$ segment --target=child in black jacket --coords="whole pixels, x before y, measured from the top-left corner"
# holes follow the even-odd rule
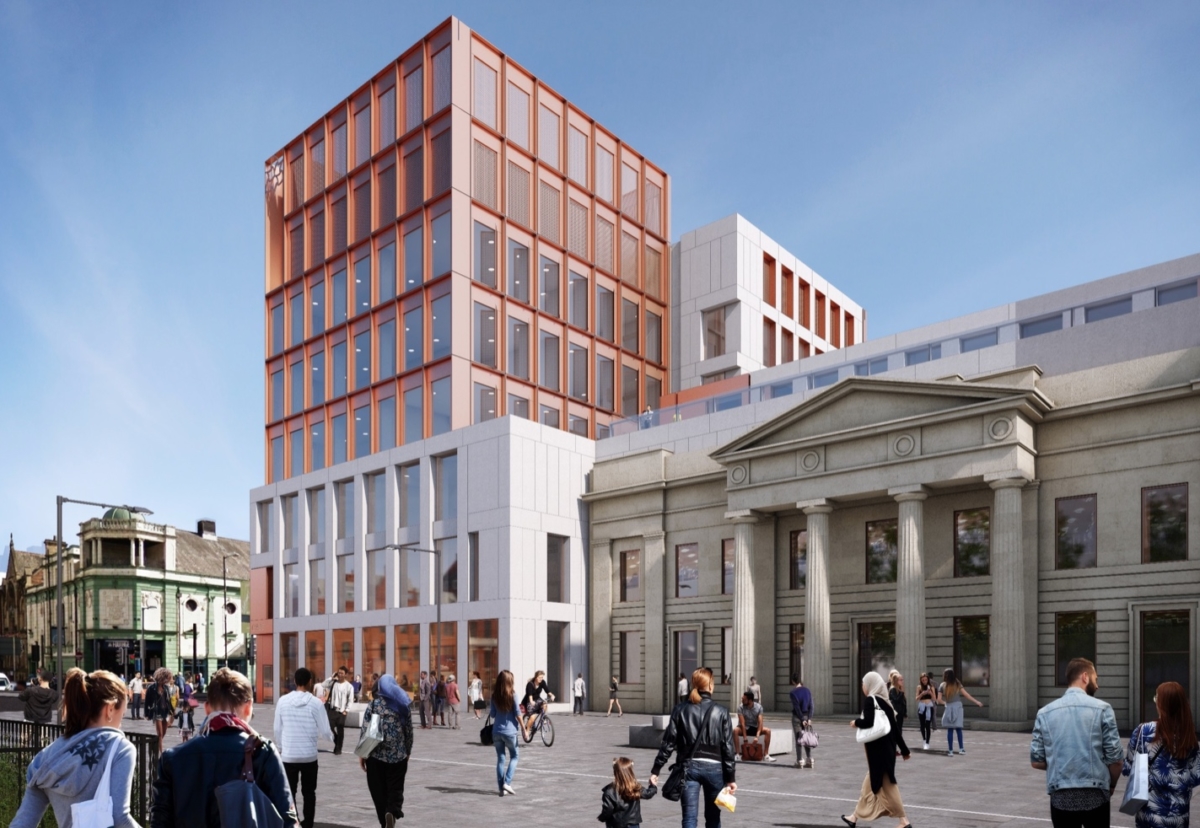
[[[613,761],[614,781],[602,790],[602,810],[597,819],[605,824],[606,828],[638,828],[641,823],[640,801],[652,799],[657,794],[657,788],[653,785],[643,788],[637,780],[633,768],[633,761],[626,757],[621,757]]]

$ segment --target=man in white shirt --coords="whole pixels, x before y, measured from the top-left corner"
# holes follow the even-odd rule
[[[688,699],[689,693],[689,683],[685,673],[680,673],[677,688],[677,699],[678,703],[682,703]]]
[[[347,669],[343,667],[337,671],[337,680],[331,689],[329,706],[334,745],[334,755],[340,755],[342,751],[345,725],[348,709],[353,699],[353,687],[347,678]]]
[[[577,714],[583,717],[584,713],[584,701],[586,694],[586,685],[581,672],[577,676],[573,683],[574,706],[573,715]]]
[[[301,828],[313,828],[318,767],[318,739],[323,738],[331,742],[334,738],[324,706],[311,692],[313,675],[307,668],[299,668],[295,674],[296,690],[283,696],[277,704],[274,720],[274,738],[282,759],[293,798],[296,802],[296,788],[299,781],[304,801]]]
[[[144,684],[140,672],[137,672],[129,685],[131,715],[134,720],[142,718],[141,714],[142,706],[142,697],[144,690]]]
[[[746,691],[748,693],[752,696],[755,704],[761,705],[761,688],[755,676],[751,676],[749,685]]]

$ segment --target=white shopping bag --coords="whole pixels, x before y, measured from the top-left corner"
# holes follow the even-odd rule
[[[111,794],[111,767],[117,748],[115,740],[109,748],[105,769],[93,799],[71,804],[71,821],[74,828],[113,828],[114,821],[113,812],[113,802]]]
[[[1145,752],[1144,735],[1132,757],[1132,769],[1119,811],[1128,815],[1135,815],[1147,804],[1149,797],[1149,787],[1148,772],[1149,758]]]

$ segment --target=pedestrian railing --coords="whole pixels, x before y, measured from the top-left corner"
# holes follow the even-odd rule
[[[24,792],[28,766],[39,751],[63,734],[62,725],[38,724],[26,721],[0,719],[0,773],[5,787],[11,791],[11,783],[16,782],[15,798],[18,803]],[[126,733],[136,752],[130,807],[133,819],[143,825],[149,825],[154,783],[157,775],[159,754],[157,736],[152,734]],[[0,824],[6,824],[6,820],[0,817]]]

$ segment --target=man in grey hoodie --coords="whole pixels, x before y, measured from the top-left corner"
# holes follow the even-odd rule
[[[18,699],[24,703],[24,718],[28,721],[43,724],[51,724],[54,710],[59,700],[58,692],[50,688],[45,671],[38,668],[35,682],[19,694]]]

